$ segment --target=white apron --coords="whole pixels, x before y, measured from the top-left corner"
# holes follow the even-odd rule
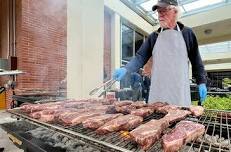
[[[187,50],[185,42],[182,34],[177,24],[177,30],[165,30],[161,29],[152,52],[153,59],[152,72],[151,84],[149,98],[149,103],[151,103],[159,101],[166,102],[170,104],[187,107],[191,105],[190,87],[189,78],[189,64]]]

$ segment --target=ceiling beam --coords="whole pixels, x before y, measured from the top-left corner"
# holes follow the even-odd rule
[[[203,62],[205,65],[216,64],[227,63],[231,63],[231,58],[223,58],[221,59],[208,60],[204,60]]]

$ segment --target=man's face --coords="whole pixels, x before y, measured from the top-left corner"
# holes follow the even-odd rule
[[[164,8],[159,8],[157,9],[159,21],[161,27],[165,28],[169,28],[170,25],[174,23],[176,18],[177,12],[175,9],[168,7],[162,7]]]

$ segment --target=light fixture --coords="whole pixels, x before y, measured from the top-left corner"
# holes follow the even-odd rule
[[[210,35],[212,33],[212,29],[205,29],[204,32],[206,35]]]

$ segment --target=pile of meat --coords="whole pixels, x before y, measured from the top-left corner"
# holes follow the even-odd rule
[[[67,100],[58,102],[42,104],[31,104],[20,107],[21,110],[26,113],[31,117],[39,120],[45,122],[58,122],[64,125],[76,125],[81,123],[85,120],[92,117],[98,116],[104,114],[112,114],[116,113],[115,108],[114,104],[113,106],[114,101],[110,100],[103,100],[89,99],[87,100]]]
[[[142,101],[135,102],[129,101],[118,101],[103,99],[89,99],[85,100],[67,100],[53,103],[24,105],[20,109],[31,117],[38,120],[51,123],[56,122],[66,126],[70,126],[82,124],[86,128],[95,130],[97,134],[106,134],[111,132],[124,131],[130,131],[130,135],[131,139],[138,143],[143,150],[147,150],[158,140],[162,137],[164,131],[172,124],[181,121],[171,133],[163,136],[163,146],[165,151],[170,151],[169,149],[176,151],[180,149],[184,144],[201,136],[204,132],[203,125],[198,124],[188,121],[183,121],[188,115],[192,114],[196,116],[199,116],[203,114],[203,108],[194,106],[189,108],[188,110],[184,110],[179,107],[162,102],[158,102],[150,104],[146,104]],[[158,120],[152,120],[146,123],[143,123],[144,118],[154,113],[155,112],[165,114],[165,116]],[[177,145],[173,149],[172,145]],[[181,136],[175,135],[180,134]]]
[[[190,131],[184,133],[184,136],[186,133],[185,139],[181,139],[185,142],[178,143],[178,148],[175,149],[169,150],[172,145],[165,140],[173,134],[167,135],[164,136],[163,141],[163,145],[164,151],[169,151],[173,152],[177,151],[186,143],[199,137],[204,134],[204,126],[200,124],[195,123],[188,121],[185,123],[183,123],[187,121],[182,121],[181,120],[185,119],[185,117],[191,114],[195,114],[193,112],[202,109],[199,107],[194,107],[194,109],[190,109],[190,111],[186,110],[182,110],[178,107],[174,105],[169,105],[165,103],[157,102],[150,105],[151,109],[157,112],[163,113],[167,114],[164,117],[158,120],[152,120],[146,123],[141,125],[135,129],[130,132],[131,138],[135,141],[140,145],[143,150],[147,150],[148,149],[158,140],[159,140],[162,135],[164,130],[166,130],[171,124],[181,121],[178,125],[181,126],[186,126],[185,130],[189,130]],[[170,141],[174,143],[175,141],[177,144],[178,138],[177,140],[178,135],[173,135],[173,137]],[[180,130],[184,127],[176,127],[177,129],[175,130]],[[192,128],[191,128],[187,126],[192,126]],[[197,129],[197,126],[199,126],[199,129]],[[199,114],[196,115],[199,116]]]

